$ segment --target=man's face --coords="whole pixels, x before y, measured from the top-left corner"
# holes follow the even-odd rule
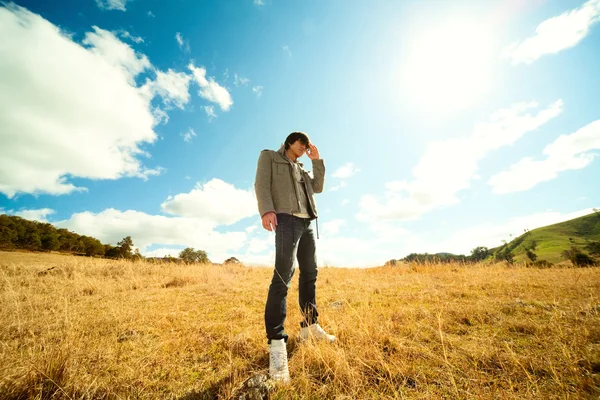
[[[290,145],[290,148],[297,158],[301,157],[306,151],[306,146],[301,140],[297,140],[297,141]]]

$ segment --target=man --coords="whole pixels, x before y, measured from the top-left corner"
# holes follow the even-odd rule
[[[272,379],[285,382],[289,381],[286,344],[288,337],[284,329],[286,314],[286,298],[294,271],[294,258],[296,255],[300,271],[299,282],[299,302],[303,317],[301,324],[300,339],[305,340],[311,337],[331,342],[335,341],[335,336],[327,334],[318,323],[318,313],[316,303],[316,286],[317,272],[315,239],[311,221],[318,217],[314,194],[323,192],[325,170],[324,161],[320,159],[317,147],[312,144],[308,136],[302,132],[292,132],[278,151],[263,150],[259,157],[256,175],[255,188],[259,211],[263,227],[269,231],[275,231],[276,252],[274,273],[269,289],[265,312],[265,325],[269,345],[270,361],[269,372]],[[303,169],[303,164],[297,161],[306,153],[312,162],[312,176]]]

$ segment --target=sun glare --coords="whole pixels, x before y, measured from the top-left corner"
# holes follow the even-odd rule
[[[416,32],[411,37],[400,67],[400,79],[404,97],[412,104],[430,111],[451,112],[466,108],[478,102],[490,88],[492,83],[492,63],[496,56],[495,41],[490,28],[478,24],[455,20],[451,23],[429,27]]]

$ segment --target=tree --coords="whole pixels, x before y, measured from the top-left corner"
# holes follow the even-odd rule
[[[130,236],[127,236],[117,243],[117,247],[119,248],[119,256],[122,258],[131,258],[133,257],[132,250],[134,245],[132,240]]]
[[[504,261],[509,265],[512,265],[514,262],[514,257],[511,251],[506,242],[507,241],[503,241],[505,244],[495,253],[495,257],[497,260]]]
[[[17,241],[18,237],[17,233],[14,228],[14,221],[8,216],[3,213],[0,217],[0,248],[13,248],[16,241]]]
[[[78,239],[77,241],[78,235],[63,228],[57,230],[59,237],[58,239],[59,243],[59,251],[75,251],[77,245]]]
[[[583,267],[588,266],[593,266],[596,264],[595,260],[588,255],[588,254],[581,252],[575,256],[575,260],[572,262],[577,266]]]
[[[38,232],[36,231],[27,231],[25,235],[22,238],[21,242],[24,248],[35,251],[36,250],[40,250],[41,246],[41,240]]]
[[[600,241],[591,241],[593,242],[589,242],[586,246],[586,250],[588,250],[589,254],[592,256],[596,257],[600,257]]]
[[[56,233],[47,232],[49,233],[43,233],[41,236],[41,245],[44,250],[51,251],[55,251],[59,249],[59,235]]]
[[[571,248],[562,252],[562,256],[572,262],[573,265],[577,267],[582,267],[595,265],[595,262],[590,256],[574,246],[571,247]]]
[[[525,248],[526,252],[526,256],[528,257],[531,262],[535,263],[537,259],[537,255],[534,252],[537,246],[537,245],[536,241],[531,241],[530,246]]]
[[[88,256],[97,256],[95,255],[101,256],[105,255],[105,246],[98,240],[94,238],[86,236],[82,236],[82,240],[85,246],[85,254]]]
[[[99,240],[92,237],[83,236],[63,228],[58,229],[49,223],[28,220],[17,216],[10,216],[0,213],[0,248],[16,249],[24,249],[34,251],[54,251],[73,252],[85,254],[89,256],[101,256],[110,251],[107,256],[113,258],[130,258],[133,245],[131,237],[126,237],[120,242],[118,247],[113,247],[109,245],[103,245]]]
[[[120,258],[120,248],[118,247],[114,247],[109,245],[105,245],[104,248],[104,257],[109,258]]]
[[[192,248],[188,247],[183,250],[179,253],[179,258],[185,261],[185,262],[189,262],[210,263],[206,252],[202,250],[198,250],[196,251]]]
[[[532,249],[526,249],[526,255],[529,259],[531,262],[535,262],[537,260],[537,256]]]
[[[513,254],[509,251],[505,251],[501,253],[496,257],[500,260],[505,261],[508,265],[512,265],[514,262],[514,258]]]
[[[484,260],[488,255],[490,250],[486,247],[482,246],[478,246],[471,251],[471,255],[470,257],[472,261],[476,262]]]

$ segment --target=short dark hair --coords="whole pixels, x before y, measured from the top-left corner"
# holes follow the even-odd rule
[[[306,133],[302,132],[291,132],[293,133],[289,134],[285,141],[285,149],[287,150],[291,144],[295,143],[299,139],[307,148],[310,144],[310,139],[308,135]]]

